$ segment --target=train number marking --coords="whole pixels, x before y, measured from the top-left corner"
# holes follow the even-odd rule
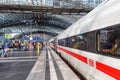
[[[93,67],[94,67],[94,60],[90,59],[89,60],[89,65]]]

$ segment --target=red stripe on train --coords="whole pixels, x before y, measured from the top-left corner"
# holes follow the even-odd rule
[[[70,55],[71,55],[79,60],[84,61],[82,62],[87,63],[87,57],[82,56],[70,51],[63,48],[57,46],[57,48],[69,54]]]
[[[120,80],[120,70],[114,68],[104,64],[96,61],[96,69],[97,69],[109,75],[118,80]]]
[[[120,80],[120,70],[117,69],[109,66],[105,64],[101,63],[97,61],[96,62],[96,69],[97,69],[110,76],[116,79],[116,80]],[[86,63],[87,63],[87,57],[82,56],[70,51],[63,48],[57,46],[58,49],[62,50],[67,53],[80,60]]]

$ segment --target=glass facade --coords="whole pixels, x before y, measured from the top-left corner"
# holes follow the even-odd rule
[[[105,0],[85,0],[87,1],[84,0],[83,3],[85,6],[91,7],[95,7],[104,1]]]
[[[52,6],[53,6],[53,0],[45,0],[45,5]]]
[[[18,4],[31,5],[41,5],[54,6],[72,6],[77,7],[75,6],[80,7],[80,6],[89,7],[95,7],[99,4],[105,0],[0,0],[0,4],[4,4],[2,3],[7,4]]]

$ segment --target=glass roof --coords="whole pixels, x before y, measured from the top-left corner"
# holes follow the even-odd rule
[[[32,32],[39,31],[50,32],[54,34],[58,34],[62,32],[62,31],[68,27],[73,23],[79,19],[79,17],[80,19],[82,15],[50,15],[34,14],[19,14],[7,13],[5,14],[0,14],[0,29],[2,29],[1,32],[5,31],[3,32],[8,33],[21,33]]]
[[[82,7],[88,8],[92,8],[92,9],[105,0],[0,0],[0,10],[2,13],[2,10],[6,9],[5,11],[7,10],[14,13],[5,12],[0,14],[0,32],[11,33],[16,33],[25,34],[29,32],[36,32],[43,33],[43,32],[49,35],[54,36],[55,36],[60,33],[68,27],[73,23],[79,19],[83,16],[87,14],[87,10],[86,12],[80,12],[84,9],[79,9]],[[40,8],[36,6],[41,6],[43,7],[39,10],[44,10],[42,11],[46,12],[50,10],[55,12],[52,12],[50,13],[56,13],[54,14],[50,14],[44,13],[46,14],[40,13],[26,13],[28,14],[22,13],[24,9],[25,10],[31,8],[32,12],[35,12],[32,10],[36,9],[37,10]],[[49,9],[50,6],[59,6],[62,8]],[[18,13],[13,11],[19,8],[20,11],[22,8],[22,11]],[[66,15],[59,15],[63,12],[68,12],[68,14]],[[77,11],[77,13],[78,15],[71,14],[73,11],[73,13]],[[18,5],[16,9],[14,5],[13,7],[13,4]],[[25,4],[26,5],[30,5],[30,8],[29,6],[26,8]],[[44,6],[49,6],[44,9],[43,5]],[[71,8],[65,8],[63,7],[73,7]],[[60,14],[56,14],[57,11]],[[6,6],[7,4],[7,8]],[[21,5],[23,6],[20,6]],[[32,7],[33,6],[35,7]]]
[[[82,6],[87,7],[95,7],[99,4],[105,0],[0,0],[0,3],[3,4],[3,3],[6,4],[15,4],[28,5],[40,5],[53,6],[71,6],[78,7]]]

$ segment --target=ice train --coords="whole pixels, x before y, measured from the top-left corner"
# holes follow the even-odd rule
[[[60,53],[62,57],[66,60],[79,72],[88,80],[120,80],[120,0],[106,0],[101,4],[85,16],[73,24],[59,35],[57,37],[53,38],[49,41],[51,47],[55,48],[56,51]]]

